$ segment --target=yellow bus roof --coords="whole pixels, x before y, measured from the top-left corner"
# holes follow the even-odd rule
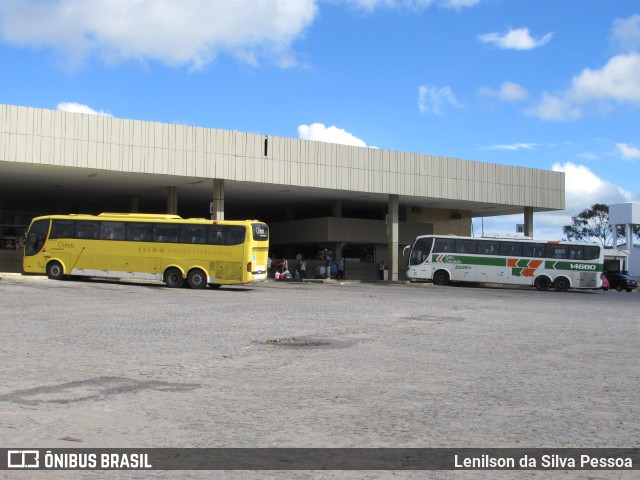
[[[127,213],[105,212],[97,215],[85,214],[59,214],[45,215],[34,218],[33,220],[44,218],[63,219],[105,220],[145,221],[172,221],[192,223],[223,224],[241,224],[253,222],[265,223],[256,219],[234,220],[215,220],[204,218],[182,218],[181,216],[173,214],[159,214]]]

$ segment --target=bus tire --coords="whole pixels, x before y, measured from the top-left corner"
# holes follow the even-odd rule
[[[181,271],[177,268],[170,268],[165,271],[164,277],[164,281],[167,287],[172,288],[181,288],[184,284],[184,279]]]
[[[433,279],[433,283],[436,285],[446,285],[449,281],[450,278],[448,272],[444,270],[439,270],[434,274]]]
[[[569,289],[570,285],[570,281],[565,277],[558,277],[554,282],[554,289],[557,291],[561,292],[565,292]]]
[[[548,277],[544,276],[540,276],[536,278],[534,285],[537,290],[542,291],[548,291],[551,285],[551,283]]]
[[[64,270],[60,262],[56,261],[50,261],[46,267],[46,273],[49,279],[60,280],[64,279],[65,275],[64,274]]]
[[[188,272],[187,279],[187,283],[190,288],[195,289],[202,289],[206,287],[207,283],[207,276],[204,271],[198,268],[195,268]]]

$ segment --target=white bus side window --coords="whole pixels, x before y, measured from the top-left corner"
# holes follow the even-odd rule
[[[478,241],[478,254],[491,255],[499,255],[499,246],[498,242],[492,241]]]
[[[569,258],[573,260],[583,260],[584,258],[584,248],[581,246],[570,246],[569,249]]]
[[[600,247],[596,246],[586,246],[584,247],[585,253],[584,259],[587,260],[594,260],[599,258],[600,256]]]
[[[549,258],[558,259],[562,259],[567,258],[567,245],[547,245],[546,257]]]
[[[517,242],[502,242],[500,245],[500,255],[509,256],[522,256],[522,244]]]
[[[545,244],[524,244],[523,247],[522,255],[526,257],[537,258],[543,258],[546,256],[545,249]]]
[[[477,250],[477,241],[468,239],[457,239],[455,245],[455,252],[458,253],[472,254],[476,254]]]
[[[439,238],[435,239],[434,253],[453,253],[455,249],[455,239]]]

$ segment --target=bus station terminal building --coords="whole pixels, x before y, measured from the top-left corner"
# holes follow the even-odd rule
[[[523,234],[533,236],[533,213],[564,209],[565,191],[564,173],[437,156],[278,137],[269,135],[100,116],[0,104],[0,253],[18,255],[21,237],[33,217],[48,214],[119,212],[172,213],[187,217],[222,219],[259,219],[270,226],[270,251],[278,258],[295,258],[299,253],[310,260],[310,266],[327,256],[346,259],[348,279],[376,279],[379,262],[385,261],[389,280],[403,279],[402,247],[412,243],[417,235],[430,234],[471,235],[471,218],[522,213]]]

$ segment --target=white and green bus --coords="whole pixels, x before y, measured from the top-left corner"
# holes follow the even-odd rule
[[[553,287],[556,291],[565,291],[571,288],[598,289],[602,286],[601,276],[604,261],[602,246],[596,243],[575,243],[559,241],[543,242],[514,237],[471,237],[426,235],[417,237],[410,250],[407,274],[410,281],[432,280],[434,284],[444,285],[451,281],[491,283],[534,286],[539,290],[548,290]]]

